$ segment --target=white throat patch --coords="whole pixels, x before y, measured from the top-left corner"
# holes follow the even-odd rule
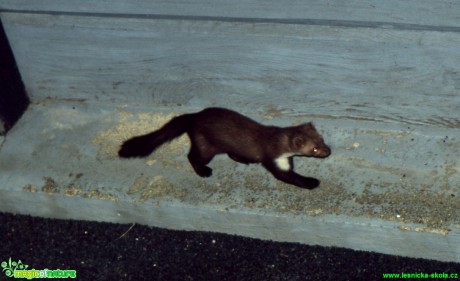
[[[278,168],[283,171],[287,171],[291,170],[291,167],[289,157],[293,156],[295,154],[293,153],[283,153],[283,154],[274,160]]]

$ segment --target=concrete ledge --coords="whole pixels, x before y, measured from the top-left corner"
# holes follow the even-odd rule
[[[147,159],[121,160],[114,156],[121,141],[131,136],[156,129],[175,114],[196,111],[200,108],[180,108],[180,112],[166,108],[128,107],[123,105],[86,103],[82,101],[50,100],[33,103],[20,121],[8,134],[0,151],[0,211],[56,218],[138,223],[175,229],[214,231],[280,241],[288,241],[348,248],[445,261],[460,261],[460,197],[458,186],[460,179],[457,157],[460,151],[460,134],[458,130],[423,126],[389,125],[372,123],[322,119],[303,116],[276,115],[276,119],[270,120],[272,113],[261,109],[241,111],[266,124],[288,125],[309,120],[314,120],[333,150],[333,156],[324,160],[296,158],[296,169],[303,174],[314,175],[323,180],[321,187],[312,191],[303,190],[277,182],[258,165],[245,166],[229,160],[226,156],[218,157],[211,163],[214,173],[213,177],[206,179],[196,177],[186,159],[188,140],[183,137],[162,148]]]
[[[458,246],[460,235],[457,230],[447,234],[412,224],[402,227],[396,223],[378,219],[358,218],[337,215],[309,216],[295,216],[268,211],[263,213],[259,210],[243,208],[215,209],[220,206],[197,206],[179,203],[165,202],[158,204],[146,203],[142,204],[125,201],[102,200],[79,197],[74,198],[59,194],[28,194],[24,192],[8,193],[1,191],[2,199],[6,196],[11,199],[3,208],[24,212],[24,208],[17,208],[18,204],[27,205],[28,213],[38,216],[58,218],[105,221],[123,223],[133,222],[172,229],[210,231],[278,241],[297,242],[316,245],[345,247],[358,250],[373,251],[389,254],[434,259],[445,261],[459,261]]]

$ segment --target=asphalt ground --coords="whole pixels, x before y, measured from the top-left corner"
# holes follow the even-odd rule
[[[408,274],[418,274],[414,280],[445,280],[460,279],[455,275],[460,274],[460,264],[409,258],[331,247],[310,246],[294,243],[282,243],[207,232],[193,232],[169,230],[134,224],[119,224],[82,221],[49,219],[5,213],[0,213],[0,262],[3,268],[0,274],[0,280],[10,280],[5,273],[9,260],[27,265],[28,269],[45,270],[75,270],[76,280],[382,280],[385,273]]]

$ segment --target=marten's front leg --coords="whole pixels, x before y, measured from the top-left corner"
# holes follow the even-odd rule
[[[292,168],[293,166],[293,162],[292,157],[286,157],[285,159],[267,160],[262,163],[264,167],[274,175],[277,179],[286,183],[294,185],[302,188],[311,189],[318,187],[320,183],[317,179],[310,177],[305,177],[294,172]]]

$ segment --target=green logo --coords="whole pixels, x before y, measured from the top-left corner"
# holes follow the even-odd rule
[[[39,270],[33,269],[27,271],[28,265],[23,264],[21,260],[17,261],[12,261],[11,256],[8,261],[4,261],[0,264],[4,273],[7,277],[20,278],[25,278],[29,280],[33,278],[76,278],[77,273],[76,270],[61,270],[59,269],[53,270],[45,269]]]
[[[5,274],[8,277],[12,277],[14,276],[14,272],[16,269],[20,270],[24,270],[28,268],[28,265],[24,265],[20,259],[18,262],[16,262],[11,260],[11,256],[8,261],[8,262],[5,261],[1,263],[2,270]]]

